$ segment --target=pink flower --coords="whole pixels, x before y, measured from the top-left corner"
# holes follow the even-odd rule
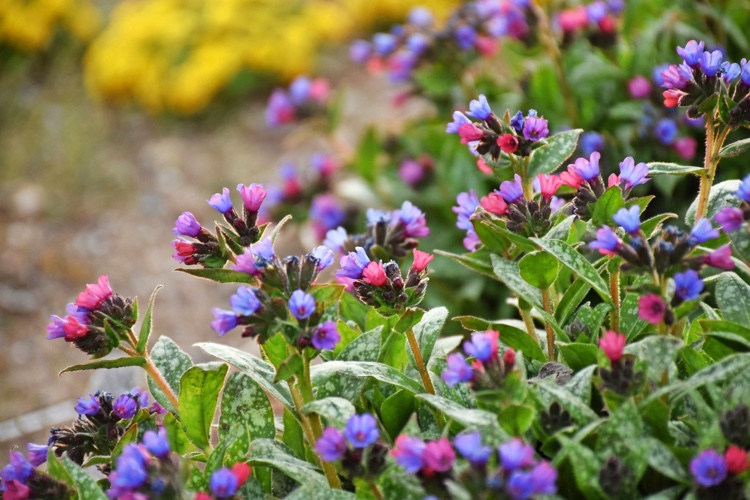
[[[65,323],[62,328],[65,333],[65,340],[69,342],[73,341],[79,338],[85,337],[88,331],[87,326],[78,321],[79,320],[72,316],[67,316],[65,319]]]
[[[721,269],[730,270],[734,268],[734,263],[731,258],[731,250],[730,245],[726,244],[716,249],[702,258],[702,263]]]
[[[584,183],[584,179],[574,172],[568,171],[562,171],[559,177],[562,183],[563,184],[572,188],[577,189]]]
[[[382,263],[373,261],[371,261],[363,270],[364,281],[375,286],[381,286],[387,282],[387,278]]]
[[[466,123],[461,126],[458,131],[458,134],[461,138],[461,144],[467,144],[470,142],[479,140],[483,138],[484,132],[473,123]]]
[[[512,368],[515,364],[516,356],[515,350],[511,348],[507,348],[504,352],[503,358],[505,365],[505,369],[506,371]]]
[[[99,304],[113,293],[109,283],[107,275],[101,275],[98,280],[98,284],[88,284],[85,290],[79,294],[75,303],[77,306],[84,307],[88,309],[96,309]]]
[[[517,149],[519,144],[517,137],[511,134],[507,133],[498,138],[496,142],[503,152],[510,154],[514,153]]]
[[[475,46],[480,54],[486,57],[491,57],[497,54],[499,47],[499,42],[497,39],[481,35],[476,37]]]
[[[660,296],[655,294],[648,294],[642,296],[639,300],[638,305],[639,307],[638,314],[641,319],[645,320],[654,325],[661,323],[666,311],[666,305]]]
[[[725,454],[725,459],[728,471],[733,474],[738,474],[744,472],[748,467],[748,452],[741,448],[735,445],[730,445]]]
[[[624,348],[626,344],[626,339],[625,335],[616,333],[610,329],[599,341],[599,345],[607,357],[612,362],[619,362],[622,357]]]
[[[257,212],[265,198],[267,193],[262,184],[251,183],[248,187],[242,184],[238,184],[237,189],[241,195],[244,205],[249,212]]]
[[[504,199],[498,193],[494,192],[486,196],[482,197],[480,201],[480,205],[488,212],[501,216],[507,214],[508,206]]]
[[[424,270],[430,262],[434,259],[434,255],[419,250],[415,248],[413,251],[414,261],[412,266],[418,273]]]
[[[444,472],[450,470],[455,460],[455,453],[448,439],[444,437],[437,441],[432,441],[427,443],[422,457],[427,468],[437,472]]]
[[[628,82],[628,90],[631,96],[636,99],[641,99],[646,98],[650,95],[651,89],[651,84],[648,79],[641,75],[637,75],[632,79]]]
[[[696,152],[697,148],[697,142],[694,138],[690,137],[681,137],[676,140],[673,144],[673,148],[678,155],[682,158],[686,160],[690,160],[695,157]]]
[[[558,23],[564,32],[573,32],[584,28],[588,22],[588,16],[584,7],[580,7],[578,8],[561,10],[558,16]]]
[[[671,89],[663,92],[662,94],[664,98],[664,105],[670,108],[679,106],[679,102],[683,96],[687,95],[686,93],[676,89]]]
[[[558,176],[552,175],[542,174],[537,175],[538,182],[539,180],[540,191],[542,195],[547,202],[553,197],[562,184],[561,180]]]
[[[620,176],[616,174],[612,173],[608,178],[608,187],[617,186],[620,184]]]
[[[247,463],[239,462],[234,464],[231,468],[232,474],[236,477],[238,482],[238,486],[242,486],[248,479],[252,471],[252,469]]]
[[[327,80],[323,78],[317,78],[311,82],[309,93],[310,98],[318,103],[323,104],[327,101],[330,95],[330,86]]]
[[[483,173],[488,175],[493,173],[492,169],[491,168],[482,157],[479,157],[477,161],[477,168]]]

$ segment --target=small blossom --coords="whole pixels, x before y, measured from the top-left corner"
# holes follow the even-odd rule
[[[727,84],[731,83],[734,80],[741,74],[741,68],[739,64],[726,61],[721,64],[721,69],[722,77]]]
[[[408,23],[416,27],[428,29],[432,26],[433,22],[433,17],[431,12],[427,8],[423,7],[414,7],[410,12],[407,19]]]
[[[600,174],[599,161],[601,156],[599,152],[595,152],[590,155],[589,161],[584,158],[579,158],[572,164],[568,166],[568,171],[587,181],[592,180]]]
[[[312,336],[311,342],[312,342],[314,348],[320,350],[334,350],[341,338],[338,332],[336,323],[333,321],[326,321],[317,327]]]
[[[579,143],[579,145],[584,156],[588,156],[595,151],[602,151],[605,146],[604,137],[600,134],[593,131],[582,133]]]
[[[251,466],[243,462],[239,462],[234,464],[231,468],[232,474],[236,477],[238,482],[238,486],[241,486],[245,484],[249,478],[252,472]]]
[[[667,89],[677,89],[682,91],[692,79],[692,71],[689,66],[683,64],[681,65],[671,65],[665,70],[660,75],[663,82],[661,86]]]
[[[521,133],[524,127],[525,120],[522,111],[517,111],[515,115],[511,119],[510,123],[511,127],[519,133]]]
[[[480,204],[486,211],[494,214],[500,216],[502,216],[506,214],[508,210],[508,205],[499,193],[496,191],[481,198]]]
[[[416,272],[422,272],[427,266],[434,258],[434,255],[419,250],[414,247],[413,254],[414,260],[412,266]]]
[[[633,157],[627,157],[619,164],[620,170],[619,181],[624,181],[629,189],[637,185],[645,184],[649,180],[647,176],[649,172],[648,165],[642,162],[635,164]]]
[[[491,167],[487,164],[483,157],[481,157],[481,156],[477,158],[477,168],[483,173],[489,175],[493,173],[493,171]]]
[[[447,124],[446,131],[448,133],[458,133],[460,129],[463,125],[469,124],[473,123],[462,113],[457,111],[453,113],[453,122]]]
[[[22,484],[25,484],[33,472],[34,467],[23,456],[21,452],[13,450],[9,454],[9,463],[2,470],[0,476],[3,483],[8,483],[15,480]]]
[[[86,289],[78,295],[74,305],[92,310],[96,309],[101,302],[113,294],[107,275],[101,275],[98,279],[98,284],[86,284]]]
[[[736,192],[736,195],[743,201],[750,204],[750,174],[742,179],[740,186]]]
[[[92,416],[97,414],[100,410],[100,404],[98,399],[96,396],[89,394],[88,400],[82,397],[78,399],[78,403],[75,407],[75,411],[80,415],[85,415]]]
[[[109,493],[111,494],[113,490],[133,490],[138,488],[145,483],[148,477],[147,464],[147,458],[139,446],[132,444],[126,445],[116,462],[116,472],[110,474],[109,478],[112,488]]]
[[[675,151],[681,158],[686,160],[690,160],[695,157],[698,144],[696,140],[692,137],[682,137],[675,140],[672,146]]]
[[[426,443],[423,454],[424,466],[436,472],[445,472],[451,469],[455,460],[455,453],[448,439],[444,437],[438,440]]]
[[[688,242],[692,245],[700,244],[712,239],[718,238],[720,235],[719,231],[712,226],[710,220],[703,218],[698,221],[694,226],[689,235]]]
[[[498,452],[501,463],[504,470],[511,472],[523,467],[527,467],[533,464],[534,460],[534,450],[530,445],[525,443],[519,437],[499,445]]]
[[[230,469],[226,468],[220,468],[212,473],[210,478],[209,485],[211,493],[219,499],[228,498],[233,497],[237,491],[239,482]]]
[[[376,33],[373,38],[373,47],[375,51],[378,55],[384,56],[389,54],[395,50],[397,45],[397,39],[394,34],[386,33]]]
[[[462,433],[455,437],[454,442],[455,447],[463,457],[475,465],[485,465],[493,451],[490,447],[482,445],[481,433],[476,431]]]
[[[315,445],[316,450],[322,459],[327,462],[332,462],[341,459],[348,449],[345,441],[345,437],[343,433],[337,429],[328,426],[323,432],[320,439],[319,438]]]
[[[348,234],[346,230],[342,227],[338,227],[338,228],[330,230],[326,233],[326,237],[322,244],[335,252],[344,252],[344,245],[348,240]]]
[[[364,268],[369,264],[370,260],[365,251],[362,247],[356,247],[356,251],[342,257],[340,260],[341,269],[336,271],[336,276],[354,279],[361,279]]]
[[[672,145],[678,133],[677,125],[673,119],[665,118],[658,121],[655,130],[656,138],[663,144],[668,145]]]
[[[535,466],[531,471],[531,475],[533,486],[533,493],[536,495],[552,495],[556,493],[557,489],[556,483],[558,475],[557,470],[552,465],[545,461],[542,461]]]
[[[179,262],[188,263],[195,263],[193,256],[196,252],[196,248],[194,244],[182,238],[178,238],[174,240],[173,239],[172,244],[176,252],[172,255],[173,259]]]
[[[116,399],[113,404],[113,413],[121,419],[129,419],[133,417],[137,411],[139,406],[135,398],[134,398],[129,394],[123,394]]]
[[[706,51],[702,53],[699,63],[701,69],[706,76],[710,77],[714,77],[717,73],[721,66],[723,56],[721,51],[717,50],[711,52]]]
[[[565,185],[570,187],[574,189],[578,189],[585,181],[582,177],[575,172],[569,170],[561,172],[560,177],[561,182]]]
[[[546,138],[549,134],[548,123],[546,119],[539,117],[535,117],[527,116],[525,120],[523,131],[523,135],[525,139],[534,142]]]
[[[407,238],[419,238],[428,236],[430,231],[426,224],[426,218],[424,213],[417,207],[407,200],[403,202],[401,208],[394,211],[391,225],[400,222],[404,227],[404,233]]]
[[[719,484],[727,477],[727,465],[725,459],[714,450],[704,450],[691,460],[690,465],[690,470],[695,480],[703,487],[711,487]]]
[[[487,99],[485,95],[480,94],[477,100],[472,100],[469,106],[470,110],[467,114],[470,116],[479,120],[486,120],[492,115],[492,111],[488,103]]]
[[[463,192],[458,195],[456,199],[458,206],[452,207],[453,212],[458,215],[457,227],[464,230],[473,230],[473,226],[470,219],[479,205],[479,201],[474,190],[470,190],[468,193]]]
[[[232,311],[237,314],[243,316],[251,316],[256,313],[261,306],[261,302],[258,298],[255,290],[246,286],[242,286],[238,288],[237,293],[230,297],[230,302],[232,306]]]
[[[546,200],[548,203],[563,183],[558,176],[552,175],[543,174],[539,174],[536,178],[539,184],[539,190],[545,200]]]
[[[345,430],[345,436],[354,448],[364,448],[375,443],[379,436],[379,432],[376,420],[371,414],[367,413],[360,415],[353,415],[347,422]]]
[[[225,310],[218,308],[213,308],[212,312],[215,318],[210,324],[211,328],[221,336],[225,335],[229,331],[237,326],[237,315],[232,311]]]
[[[497,358],[498,352],[498,340],[499,332],[492,330],[484,332],[477,332],[473,334],[470,341],[464,342],[463,346],[464,350],[467,354],[484,363]]]
[[[698,298],[704,287],[704,284],[696,271],[690,269],[682,273],[678,273],[673,276],[675,284],[675,295],[684,300],[693,300]]]
[[[370,56],[372,52],[372,48],[371,44],[367,41],[363,40],[356,40],[351,43],[349,50],[349,54],[350,58],[353,62],[360,63],[365,63]]]
[[[316,303],[314,298],[312,295],[308,294],[301,290],[295,290],[291,295],[288,303],[290,311],[295,318],[302,320],[309,318],[316,310]]]
[[[258,212],[267,194],[267,193],[262,184],[251,183],[248,187],[242,184],[238,184],[237,189],[242,197],[245,208],[250,212]]]
[[[684,62],[690,66],[698,66],[705,48],[705,45],[703,41],[697,42],[695,40],[691,40],[686,43],[684,48],[678,46],[676,50],[678,54],[683,58]]]
[[[619,209],[613,216],[613,220],[623,228],[627,232],[632,235],[635,235],[639,232],[641,224],[640,217],[640,208],[638,205],[634,205],[628,209],[624,208]]]
[[[530,472],[528,471],[515,470],[509,477],[506,488],[512,500],[527,500],[534,494],[534,483]]]
[[[443,381],[451,388],[461,382],[468,382],[472,380],[473,376],[473,370],[464,357],[464,356],[458,353],[448,354],[446,359],[447,365],[441,375]]]
[[[744,221],[744,215],[741,209],[734,207],[724,207],[714,217],[715,221],[720,224],[725,232],[733,232],[739,229],[742,225]]]
[[[665,107],[671,108],[679,106],[681,98],[688,94],[676,89],[671,89],[663,92],[664,102]]]
[[[702,263],[718,268],[726,270],[730,270],[734,268],[734,262],[731,257],[732,256],[730,245],[723,245],[711,252],[705,255],[702,259]]]
[[[312,250],[311,254],[318,262],[317,270],[320,271],[328,267],[333,264],[334,260],[334,253],[331,249],[326,246],[317,246]]]
[[[420,162],[413,160],[404,160],[399,167],[399,176],[405,183],[415,189],[425,178],[427,174],[427,170]]]
[[[143,443],[146,449],[153,455],[158,458],[166,458],[170,452],[170,448],[166,430],[163,426],[157,432],[150,430],[146,431],[143,436]]]
[[[724,457],[727,467],[728,473],[737,474],[744,472],[748,467],[748,452],[745,450],[735,445],[730,445],[725,453]]]
[[[233,206],[230,196],[229,188],[224,187],[221,193],[216,193],[212,195],[208,201],[209,205],[220,213],[224,214],[232,210]]]
[[[619,362],[622,357],[626,343],[626,339],[625,335],[616,333],[610,329],[599,341],[599,345],[606,356],[611,362]]]
[[[666,306],[663,300],[659,295],[653,294],[648,294],[641,296],[638,302],[638,315],[641,319],[645,320],[654,325],[661,323],[666,312]]]
[[[384,268],[381,262],[372,261],[364,268],[363,273],[363,277],[364,281],[368,283],[378,287],[384,285],[388,281],[385,272]]]
[[[637,75],[632,79],[628,83],[628,90],[632,98],[637,99],[643,99],[649,97],[651,90],[651,84],[648,79],[641,75]]]
[[[471,26],[467,25],[460,25],[454,32],[454,37],[458,45],[461,50],[467,50],[472,48],[476,40],[477,35],[475,30]],[[484,96],[480,96],[480,98]]]
[[[515,173],[513,181],[506,181],[502,182],[499,189],[499,193],[507,203],[513,203],[523,198],[523,191],[521,177]]]
[[[593,249],[597,249],[601,255],[612,255],[616,253],[622,245],[622,242],[612,230],[609,226],[603,226],[596,231],[596,240],[592,241],[588,246]]]
[[[292,122],[295,118],[296,112],[295,107],[288,94],[283,89],[275,89],[271,95],[265,112],[266,122],[269,127],[275,127]]]
[[[473,123],[468,123],[470,124],[465,124],[460,127],[458,133],[461,140],[461,144],[467,144],[470,142],[481,140],[484,136],[484,132],[478,127]]]
[[[172,231],[176,235],[193,237],[197,237],[202,231],[202,227],[191,212],[185,211],[175,220],[175,226]]]
[[[421,470],[424,466],[423,454],[427,445],[421,439],[403,434],[397,437],[395,441],[395,445],[391,452],[397,463],[409,474],[415,474]]]
[[[469,251],[474,251],[481,245],[481,241],[476,232],[471,230],[467,232],[466,237],[462,241],[465,248]]]
[[[496,143],[504,153],[509,154],[513,154],[517,150],[519,143],[518,138],[512,134],[507,133],[498,137]]]
[[[28,457],[28,462],[34,467],[36,467],[47,461],[48,445],[40,445],[32,443],[27,443]]]

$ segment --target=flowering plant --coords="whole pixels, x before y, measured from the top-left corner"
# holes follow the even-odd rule
[[[703,167],[644,161],[640,155],[606,158],[578,128],[562,130],[552,117],[577,123],[577,110],[546,116],[542,109],[500,113],[486,93],[442,117],[439,132],[450,156],[464,148],[487,181],[465,190],[452,186],[453,208],[441,197],[437,205],[463,233],[431,223],[435,205],[402,199],[389,210],[367,208],[364,221],[322,225],[308,253],[284,256],[276,239],[290,217],[269,223],[284,208],[321,195],[286,175],[282,200],[261,184],[237,185],[242,204],[236,206],[228,187],[207,199],[220,218],[211,231],[187,210],[176,218],[173,244],[180,273],[232,286],[229,306],[215,307],[210,327],[221,337],[235,331],[257,342],[260,356],[217,342],[201,342],[198,347],[218,361],[197,364],[165,334],[153,341],[155,290],[144,312],[136,299],[118,295],[104,274],[48,325],[48,339],[69,342],[92,359],[62,372],[138,366],[146,372],[149,391],[138,388],[116,397],[102,391],[81,398],[75,408],[80,417],[68,427],[52,429],[48,445],[29,444],[27,456],[13,449],[1,475],[3,499],[52,498],[337,498],[608,498],[657,497],[745,498],[750,440],[750,384],[740,375],[750,367],[750,177],[714,183],[720,161],[749,149],[746,138],[724,145],[731,133],[746,125],[744,66],[724,62],[702,42],[691,41],[676,50],[685,63],[663,70],[666,106],[686,105],[692,118],[705,115],[706,155]],[[556,13],[562,31],[556,39],[549,13],[532,2],[476,2],[461,7],[443,31],[431,32],[426,12],[419,11],[393,35],[355,48],[391,65],[400,51],[420,49],[413,65],[435,63],[427,55],[442,50],[485,50],[487,34],[539,35],[554,59],[560,49],[584,34],[592,43],[611,42],[621,5],[610,0]],[[433,306],[440,284],[440,260],[464,266],[458,280],[489,280],[508,297],[505,319],[485,303],[488,319],[462,311],[452,319],[462,334],[449,332],[449,300]],[[658,199],[643,190],[663,176],[701,176],[699,193],[681,222],[674,213],[646,214]],[[301,79],[269,100],[269,123],[279,125],[307,112],[323,93],[315,80]],[[353,162],[357,171],[377,184],[371,153],[377,138],[366,136]],[[417,186],[440,168],[415,155],[409,176]],[[334,189],[333,168],[319,168],[320,190]],[[434,233],[453,242],[444,249],[422,250]],[[97,467],[101,480],[87,473],[85,467]]]

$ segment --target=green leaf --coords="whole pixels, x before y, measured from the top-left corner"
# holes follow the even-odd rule
[[[539,379],[532,381],[538,386],[538,393],[544,402],[545,406],[548,408],[553,401],[559,402],[571,415],[578,423],[584,425],[590,423],[598,418],[595,412],[583,401],[571,392],[568,388],[558,386],[554,381],[547,379]]]
[[[630,340],[637,336],[648,324],[648,321],[642,319],[638,314],[639,306],[638,307],[639,294],[633,293],[627,293],[621,304],[620,317],[621,333],[625,334],[628,340]]]
[[[678,165],[680,164],[661,162],[650,162],[647,163],[649,171],[648,174],[651,177],[658,175],[686,175],[691,174],[698,175],[704,171],[705,167]]]
[[[342,361],[377,361],[380,353],[382,325],[372,330],[361,335],[350,342],[339,354],[336,359]]]
[[[490,254],[491,260],[495,277],[509,288],[520,298],[527,301],[538,309],[542,309],[541,292],[527,283],[521,276],[519,266],[516,262],[507,260],[495,254]]]
[[[619,186],[612,186],[606,190],[602,196],[594,203],[589,205],[589,209],[591,212],[591,221],[593,225],[597,227],[611,224],[613,215],[621,208],[625,207],[625,203]]]
[[[535,176],[541,173],[551,173],[558,169],[574,152],[577,146],[579,136],[584,131],[581,129],[574,129],[556,134],[546,139],[548,145],[534,151],[529,164],[529,176]]]
[[[275,435],[274,414],[268,398],[258,383],[246,374],[239,372],[230,373],[225,385],[221,400],[221,411],[218,429],[220,441],[234,441],[227,451],[229,462],[236,462],[247,453],[249,444],[253,439],[264,438],[272,439]]]
[[[557,342],[561,354],[566,364],[576,372],[588,366],[597,364],[599,350],[598,347],[592,344],[576,343],[571,343]]]
[[[427,364],[432,355],[433,348],[443,328],[448,315],[448,309],[444,307],[438,307],[430,310],[425,313],[420,321],[414,326],[413,331],[421,352],[424,363]],[[413,355],[410,344],[408,353]]]
[[[414,395],[405,390],[399,390],[384,401],[380,408],[380,419],[391,440],[395,440],[409,420],[416,408]]]
[[[171,450],[179,454],[183,455],[190,449],[194,449],[187,436],[181,424],[176,419],[173,413],[169,412],[165,416],[163,424],[167,432],[167,436]]]
[[[516,405],[511,405],[499,412],[498,420],[503,428],[510,434],[514,436],[522,436],[531,426],[535,414],[534,410],[526,406]]]
[[[304,405],[301,410],[301,414],[308,415],[314,413],[319,415],[325,418],[328,425],[338,428],[344,428],[350,417],[356,413],[356,407],[349,401],[339,397],[328,397],[310,402]]]
[[[61,458],[61,463],[68,473],[72,481],[72,485],[76,490],[79,499],[92,500],[107,500],[107,497],[99,486],[96,480],[69,458],[65,454]]]
[[[238,369],[250,377],[262,387],[266,391],[286,407],[292,410],[294,409],[290,392],[286,382],[273,382],[275,375],[275,368],[270,364],[248,353],[235,348],[214,343],[199,343],[195,345],[209,354],[225,361]]]
[[[669,219],[677,218],[677,215],[672,213],[664,213],[666,214],[661,214],[648,219],[641,224],[641,229],[649,238],[661,229],[663,222]]]
[[[150,355],[152,360],[176,396],[180,395],[180,380],[184,372],[193,365],[192,361],[189,355],[182,351],[176,343],[166,336],[160,336],[158,340],[151,349]],[[176,412],[177,410],[167,397],[150,377],[147,379],[150,391],[156,401],[166,408]]]
[[[515,351],[523,353],[524,358],[531,360],[535,360],[543,362],[547,361],[547,357],[539,346],[529,335],[526,331],[504,323],[502,323],[496,328],[500,333],[500,341],[504,344],[514,349]]]
[[[283,432],[281,439],[297,457],[305,457],[305,440],[303,431],[299,421],[295,417],[286,407],[283,412]]]
[[[450,258],[455,261],[472,270],[491,277],[497,279],[493,272],[492,266],[489,261],[490,254],[484,249],[480,249],[480,250],[470,253],[462,255],[454,254],[450,252],[446,252],[441,250],[435,250],[435,254]]]
[[[143,322],[140,329],[136,351],[141,354],[145,353],[150,335],[152,331],[153,323],[152,319],[153,313],[153,309],[156,295],[162,286],[158,285],[153,291],[149,299],[149,304],[145,314]]]
[[[730,321],[738,323],[742,325],[750,325],[750,287],[733,272],[726,272],[721,274],[716,282],[715,289],[715,294],[716,300],[724,318]]]
[[[690,483],[690,478],[685,469],[669,447],[659,440],[649,436],[643,436],[637,439],[645,441],[646,447],[649,451],[646,456],[648,464],[653,468],[666,476],[682,483],[686,485]]]
[[[376,160],[382,148],[375,127],[369,127],[361,139],[357,150],[357,154],[353,162],[353,169],[369,183],[374,184],[377,178],[377,172],[378,170]]]
[[[318,304],[323,304],[323,309],[326,309],[331,306],[338,303],[345,289],[344,285],[334,284],[314,284],[306,291],[313,296]]]
[[[510,247],[509,243],[515,244],[519,249],[531,251],[535,249],[534,245],[526,237],[508,230],[498,224],[480,219],[473,219],[472,221],[475,231],[486,248],[494,253],[500,253]]]
[[[668,370],[676,358],[679,352],[684,346],[684,342],[680,339],[674,337],[662,335],[651,335],[639,341],[625,346],[625,354],[633,354],[642,361],[646,361],[649,365],[649,370],[652,378],[659,379],[664,372]]]
[[[532,238],[532,240],[559,260],[565,266],[575,273],[579,278],[587,282],[606,302],[611,303],[611,298],[608,285],[605,281],[599,274],[595,267],[587,260],[575,249],[563,241],[559,240],[547,240],[536,238]]]
[[[709,196],[706,213],[706,217],[712,218],[717,214],[720,209],[728,206],[737,207],[741,205],[741,200],[735,195],[740,185],[740,180],[729,180],[713,185],[710,191]],[[685,219],[688,224],[693,224],[695,220],[698,198],[696,198],[689,207],[686,213]]]
[[[328,379],[332,376],[338,376],[358,378],[370,378],[416,393],[423,391],[421,384],[420,384],[403,373],[389,366],[380,363],[374,362],[329,361],[318,365],[312,366],[310,370],[313,384],[317,386],[317,381],[321,380]]]
[[[49,445],[47,453],[47,472],[51,477],[68,485],[72,485],[73,481],[71,476],[65,467],[63,467],[55,453],[55,448]]]
[[[737,156],[746,152],[750,149],[750,138],[744,138],[746,139],[739,140],[724,146],[719,152],[715,158],[727,158]]]
[[[288,357],[285,361],[281,363],[277,369],[273,382],[276,383],[280,381],[287,381],[291,378],[300,375],[303,370],[303,361],[301,355],[295,352]]]
[[[117,457],[121,454],[124,447],[128,444],[132,442],[137,441],[138,433],[138,425],[134,424],[121,436],[110,455],[110,461],[113,465]]]
[[[106,359],[84,364],[70,366],[61,371],[59,375],[69,372],[103,369],[108,369],[124,367],[139,366],[146,366],[146,359],[142,357],[120,357],[113,359]]]
[[[570,317],[576,310],[581,302],[586,296],[590,290],[590,285],[582,279],[577,279],[567,287],[555,311],[555,316],[559,323],[560,324],[565,325]]]
[[[288,354],[286,341],[284,335],[273,335],[271,338],[259,346],[261,354],[264,360],[271,363],[274,367],[278,368],[287,358]]]
[[[482,433],[483,443],[494,446],[511,438],[511,436],[498,425],[497,417],[493,413],[483,410],[466,408],[454,402],[439,396],[428,394],[417,394],[416,398],[423,400],[432,407],[440,411],[448,417],[462,425],[468,429],[474,430],[478,430]]]
[[[545,252],[534,251],[525,255],[518,263],[521,277],[528,283],[536,288],[545,289],[552,285],[557,278],[559,270],[558,260],[549,253]]]
[[[229,269],[215,268],[177,268],[174,270],[197,277],[221,283],[233,283],[256,284],[257,280],[252,276],[246,273]]]
[[[570,233],[570,230],[577,217],[574,215],[570,215],[551,228],[543,237],[545,239],[559,239],[565,241],[568,237]]]
[[[228,367],[225,363],[212,362],[193,366],[186,371],[181,378],[181,391],[179,397],[179,415],[187,436],[199,448],[203,450],[209,448],[210,430],[218,400],[218,396],[223,386]]]
[[[341,296],[339,308],[340,317],[344,318],[348,321],[352,321],[357,324],[362,331],[365,327],[365,318],[370,309],[370,308],[357,299],[353,294],[346,293]]]
[[[583,494],[585,498],[596,500],[610,498],[600,489],[598,478],[599,471],[602,464],[592,450],[578,442],[563,435],[559,434],[555,438],[560,442],[561,448],[561,452],[556,455],[553,461],[553,465],[559,468],[562,464],[563,460],[568,459],[568,463],[572,467],[577,487]]]
[[[291,455],[282,445],[270,439],[257,439],[251,443],[248,458],[251,465],[259,465],[272,467],[281,471],[286,475],[301,484],[312,484],[317,488],[327,488],[328,484],[324,476],[318,472],[312,465]]]
[[[353,493],[339,489],[332,489],[327,487],[323,488],[318,485],[310,483],[303,483],[300,487],[296,488],[291,494],[284,497],[287,500],[356,500],[358,497]]]

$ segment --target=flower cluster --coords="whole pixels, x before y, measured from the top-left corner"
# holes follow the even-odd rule
[[[0,496],[5,500],[28,500],[40,498],[70,498],[71,492],[65,483],[57,481],[48,475],[35,469],[46,460],[47,452],[47,446],[30,445],[28,447],[28,460],[18,451],[11,451],[8,464],[0,472]]]
[[[721,226],[724,231],[728,233],[736,231],[740,229],[745,221],[750,220],[750,174],[740,181],[739,187],[735,193],[740,202],[740,207],[729,206],[723,208],[715,215],[714,220]]]
[[[64,338],[65,342],[71,342],[79,349],[95,358],[100,358],[110,353],[121,341],[127,339],[127,332],[135,323],[136,319],[132,300],[114,293],[111,288],[108,277],[102,274],[96,284],[89,284],[84,291],[79,294],[75,302],[68,304],[66,308],[68,315],[63,318],[52,314],[51,321],[47,326],[48,339]]]
[[[300,76],[292,81],[287,91],[281,88],[275,89],[269,99],[265,114],[268,127],[275,127],[319,113],[326,105],[330,97],[330,86],[327,80],[320,78],[312,79],[306,76]]]
[[[432,13],[424,7],[415,8],[409,15],[406,25],[394,25],[389,33],[377,33],[371,41],[357,40],[350,46],[350,56],[356,62],[365,63],[373,70],[386,69],[393,81],[407,81],[415,69],[426,62],[447,57],[455,57],[455,52],[492,56],[498,51],[500,37],[524,39],[530,34],[528,2],[521,0],[505,0],[499,1],[479,0],[466,3],[457,8],[442,28],[436,28]]]
[[[690,461],[690,471],[695,481],[699,486],[699,498],[709,498],[716,495],[731,497],[742,496],[743,480],[737,476],[749,468],[748,452],[744,449],[731,444],[723,454],[711,449],[703,450]]]
[[[415,159],[411,158],[403,160],[399,165],[398,174],[400,179],[407,185],[413,189],[417,189],[428,183],[433,176],[433,172],[435,167],[434,160],[429,156],[424,154]]]
[[[499,354],[499,332],[492,330],[473,333],[470,340],[464,342],[463,349],[467,356],[473,358],[471,364],[463,354],[456,352],[448,355],[446,359],[446,366],[441,375],[442,380],[451,388],[461,382],[471,382],[474,389],[489,389],[501,387],[505,379],[515,366],[516,352],[511,348],[506,348],[501,358]]]
[[[561,10],[555,17],[555,24],[563,33],[563,46],[572,43],[576,36],[583,35],[587,37],[593,45],[605,48],[613,46],[616,40],[616,31],[618,18],[624,9],[625,4],[623,0],[595,0],[591,3]]]
[[[380,434],[375,417],[367,412],[360,415],[356,414],[349,418],[343,432],[333,427],[327,427],[315,444],[315,449],[322,459],[327,462],[340,462],[342,468],[350,479],[357,477],[374,478],[384,469],[387,448],[378,442]]]
[[[203,228],[191,212],[184,212],[176,219],[173,233],[180,236],[172,242],[175,252],[172,257],[179,262],[189,265],[199,264],[209,268],[222,268],[230,256],[230,251],[236,254],[242,253],[243,249],[258,241],[262,233],[262,228],[258,227],[259,211],[268,193],[261,184],[253,183],[249,185],[240,184],[236,187],[243,201],[241,217],[234,208],[228,187],[223,188],[221,193],[216,193],[208,200],[208,204],[222,215],[226,223],[218,226],[215,235]],[[198,242],[192,242],[183,237],[195,238]]]
[[[636,359],[633,355],[624,356],[624,351],[626,344],[626,339],[625,335],[609,330],[599,340],[599,346],[604,354],[610,362],[610,368],[599,367],[599,373],[603,388],[611,390],[618,394],[627,396],[643,385],[644,375],[643,371],[636,371],[635,366]]]
[[[496,455],[491,447],[483,444],[481,434],[476,431],[468,431],[455,437],[452,444],[447,438],[426,442],[419,438],[407,435],[401,435],[396,439],[394,448],[391,452],[396,461],[407,473],[417,475],[425,489],[428,493],[439,492],[445,488],[444,482],[455,477],[454,467],[456,460],[456,451],[469,462],[471,467],[460,472],[455,479],[468,490],[467,497],[476,498],[490,492],[496,494],[503,492],[514,500],[524,500],[537,495],[550,495],[556,493],[557,472],[547,461],[537,461],[534,457],[534,449],[519,438],[504,443],[497,448]]]
[[[197,494],[194,500],[209,500],[234,498],[236,494],[239,490],[247,481],[250,476],[252,469],[247,463],[239,462],[234,464],[231,468],[223,467],[213,472],[210,477],[209,484],[210,494],[203,492]]]

